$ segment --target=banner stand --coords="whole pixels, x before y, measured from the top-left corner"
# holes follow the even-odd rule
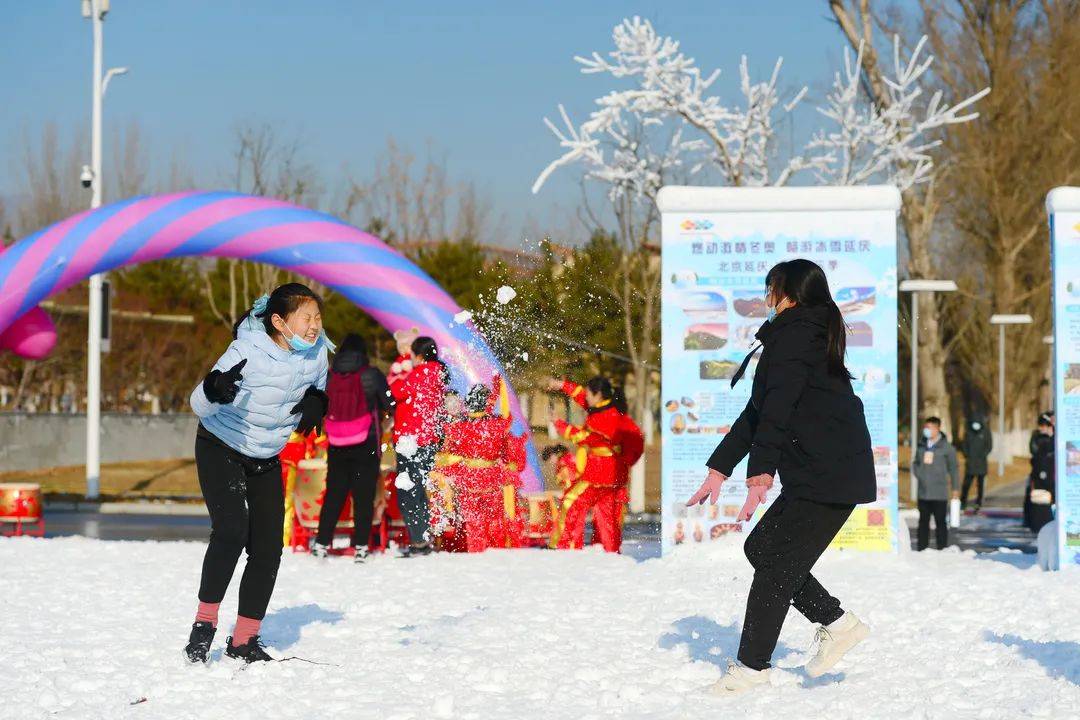
[[[766,506],[747,524],[735,520],[746,498],[745,460],[725,485],[719,504],[685,508],[685,502],[706,477],[705,462],[748,401],[756,359],[749,367],[745,380],[732,389],[729,380],[754,342],[754,335],[765,319],[765,275],[779,261],[801,257],[815,261],[825,270],[835,299],[850,326],[847,363],[855,376],[854,387],[864,403],[873,444],[879,492],[875,503],[859,506],[834,542],[834,547],[897,552],[899,527],[897,496],[897,213],[900,207],[900,192],[893,186],[760,188],[665,187],[659,192],[658,203],[662,216],[662,378],[661,417],[662,439],[662,548],[665,553],[677,545],[701,546],[745,536]],[[782,483],[781,476],[769,499],[775,498]]]

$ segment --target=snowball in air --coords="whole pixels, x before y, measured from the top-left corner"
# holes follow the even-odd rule
[[[399,489],[405,491],[411,490],[415,484],[406,471],[398,474],[395,480],[395,486]]]
[[[508,303],[516,297],[517,293],[512,287],[504,285],[498,289],[496,298],[499,303],[504,305]]]
[[[396,453],[404,457],[411,457],[417,452],[418,446],[416,435],[406,435],[399,438],[395,446]]]
[[[468,321],[472,318],[472,313],[466,310],[463,310],[454,316],[454,321],[458,323],[464,323]]]

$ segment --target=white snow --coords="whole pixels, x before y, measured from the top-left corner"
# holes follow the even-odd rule
[[[504,285],[497,290],[496,297],[498,304],[505,305],[512,301],[517,295],[516,291],[512,287]]]
[[[462,324],[468,321],[472,318],[472,312],[465,310],[463,310],[454,315],[454,321],[460,324]]]
[[[418,442],[415,435],[402,435],[398,440],[395,446],[396,453],[406,458],[410,458],[418,451]]]
[[[399,489],[406,491],[410,490],[416,485],[407,472],[401,471],[395,478],[395,486]]]
[[[286,552],[262,633],[272,655],[300,657],[330,665],[289,662],[240,668],[220,655],[234,618],[239,570],[222,607],[222,623],[208,667],[189,667],[179,657],[193,619],[203,544],[176,542],[108,542],[81,538],[0,540],[0,567],[4,568],[5,645],[0,675],[8,700],[0,709],[2,718],[226,718],[303,717],[544,719],[725,717],[950,718],[1071,717],[1080,701],[1080,572],[1042,573],[1028,556],[1004,553],[981,557],[950,551],[887,556],[829,553],[815,574],[873,627],[873,635],[830,675],[810,681],[800,668],[814,629],[792,610],[777,651],[773,686],[754,696],[721,700],[700,694],[699,688],[716,680],[736,647],[751,572],[738,547],[717,545],[644,562],[597,552],[505,551],[401,560],[382,555],[359,567],[342,557],[323,561]]]

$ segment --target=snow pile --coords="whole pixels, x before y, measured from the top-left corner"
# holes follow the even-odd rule
[[[699,688],[716,680],[735,651],[751,572],[737,547],[719,545],[644,562],[595,552],[496,551],[478,555],[440,555],[404,561],[383,556],[359,567],[344,559],[319,560],[286,552],[262,634],[272,654],[327,663],[317,665],[297,660],[242,668],[220,656],[236,607],[235,588],[222,605],[222,623],[208,667],[189,667],[179,657],[197,606],[195,596],[204,546],[196,543],[107,542],[78,538],[43,540],[0,539],[0,567],[5,568],[5,649],[1,668],[10,701],[0,708],[2,718],[219,718],[294,717],[546,719],[736,717],[945,718],[1071,717],[1080,703],[1080,572],[1042,573],[1028,556],[925,552],[893,557],[830,553],[815,575],[874,628],[872,637],[829,675],[810,681],[801,668],[814,629],[793,610],[777,651],[773,687],[749,697],[721,699],[700,695]]]

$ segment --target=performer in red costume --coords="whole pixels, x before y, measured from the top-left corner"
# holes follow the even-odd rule
[[[623,509],[626,497],[625,489],[629,480],[629,467],[638,460],[643,449],[643,439],[639,429],[625,413],[625,407],[617,401],[610,380],[599,376],[593,378],[583,387],[571,382],[551,379],[549,389],[561,391],[586,410],[588,416],[583,426],[578,427],[560,419],[554,422],[555,431],[562,437],[577,445],[576,466],[580,477],[564,495],[560,516],[552,540],[552,546],[564,549],[583,547],[585,521],[589,510],[593,511],[594,531],[606,552],[619,552],[621,547]]]
[[[436,457],[436,466],[448,479],[454,490],[454,496],[465,525],[467,551],[480,552],[490,547],[506,547],[514,545],[505,499],[507,486],[516,488],[519,470],[524,460],[524,444],[511,433],[511,418],[493,415],[491,411],[491,389],[484,385],[474,385],[464,400],[468,416],[446,425],[442,450]]]

